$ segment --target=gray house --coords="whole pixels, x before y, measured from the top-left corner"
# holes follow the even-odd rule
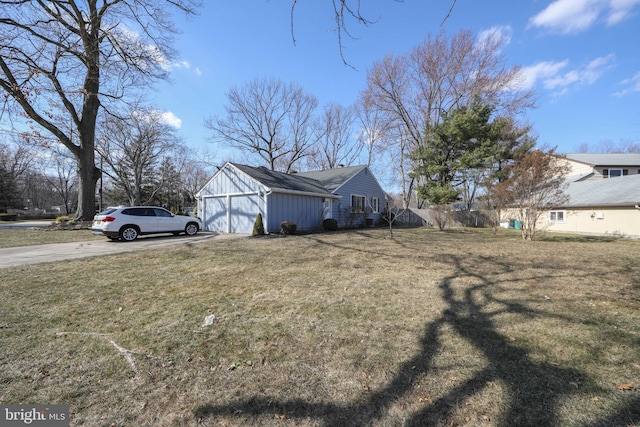
[[[341,226],[353,226],[376,223],[385,205],[385,194],[367,166],[348,167],[314,172],[288,174],[271,171],[263,167],[255,167],[228,162],[212,177],[198,193],[199,212],[205,231],[251,234],[258,212],[262,215],[266,232],[278,232],[283,221],[295,222],[299,230],[320,229],[325,218],[335,218]]]

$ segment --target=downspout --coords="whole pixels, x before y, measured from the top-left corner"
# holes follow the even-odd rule
[[[267,190],[266,188],[263,188],[263,191],[260,191],[259,194],[263,194],[264,213],[263,218],[263,225],[265,230],[265,234],[270,234],[268,218],[268,197],[271,193],[271,190]]]
[[[638,235],[638,239],[640,239],[640,219],[639,217],[638,224],[639,230]],[[640,210],[640,204],[636,204],[634,207],[639,210]]]

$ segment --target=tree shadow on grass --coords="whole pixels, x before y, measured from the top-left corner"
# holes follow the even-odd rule
[[[360,400],[349,403],[306,401],[302,399],[281,400],[276,397],[255,397],[225,405],[205,404],[196,408],[194,413],[197,418],[220,416],[271,416],[284,413],[288,419],[313,419],[327,426],[368,426],[384,418],[386,411],[401,398],[413,390],[413,379],[427,374],[434,367],[434,360],[443,347],[442,328],[448,326],[473,346],[487,361],[486,366],[471,377],[436,399],[419,411],[407,416],[402,424],[408,426],[445,425],[453,423],[456,410],[496,381],[506,388],[504,394],[508,400],[504,411],[491,420],[493,425],[514,426],[560,426],[559,407],[565,398],[575,394],[577,384],[588,378],[580,371],[533,360],[526,349],[518,346],[499,332],[492,318],[498,314],[505,313],[532,316],[551,316],[546,313],[509,301],[500,301],[493,297],[492,289],[496,284],[465,266],[460,257],[450,256],[449,261],[455,268],[454,273],[442,280],[439,285],[446,308],[438,319],[426,324],[417,355],[400,365],[394,378],[382,388],[370,391]],[[618,412],[588,423],[585,427],[612,425],[629,425],[640,420],[637,397],[620,408]],[[475,284],[456,292],[457,279],[473,280]],[[502,307],[499,311],[487,312],[485,307],[490,303]]]

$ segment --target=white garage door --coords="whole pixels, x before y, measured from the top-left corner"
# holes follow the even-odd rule
[[[204,199],[204,210],[203,214],[205,230],[219,232],[232,233],[251,234],[253,230],[253,226],[258,213],[261,212],[260,207],[260,200],[257,194],[249,195],[238,195],[207,198]]]

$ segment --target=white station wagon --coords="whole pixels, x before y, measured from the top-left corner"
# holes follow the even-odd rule
[[[163,208],[152,206],[135,206],[131,207],[111,207],[93,217],[92,230],[93,234],[102,234],[113,240],[133,241],[140,235],[160,233],[166,233],[194,235],[200,230],[202,225],[199,217],[176,215]]]

